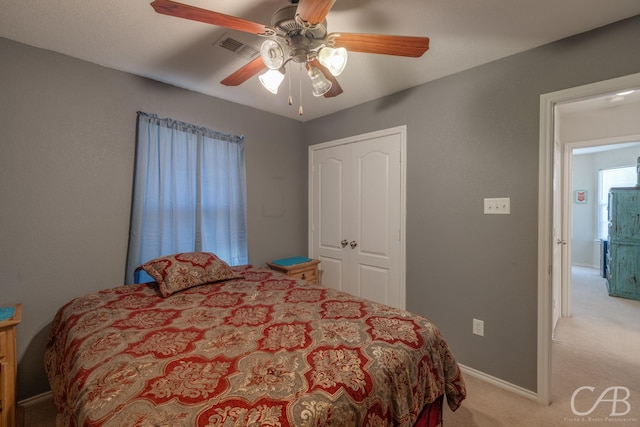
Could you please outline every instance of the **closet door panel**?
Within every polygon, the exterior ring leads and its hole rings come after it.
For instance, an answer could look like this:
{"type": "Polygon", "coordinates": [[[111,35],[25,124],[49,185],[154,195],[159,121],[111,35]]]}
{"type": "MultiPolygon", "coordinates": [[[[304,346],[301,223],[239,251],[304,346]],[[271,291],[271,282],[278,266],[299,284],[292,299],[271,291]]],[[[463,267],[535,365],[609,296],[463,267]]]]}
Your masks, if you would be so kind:
{"type": "Polygon", "coordinates": [[[398,307],[396,305],[391,303],[390,298],[393,297],[391,290],[391,284],[393,281],[390,275],[390,270],[387,268],[381,268],[369,265],[359,264],[358,267],[358,278],[357,282],[359,287],[359,296],[370,300],[387,304],[398,307]]]}
{"type": "Polygon", "coordinates": [[[355,183],[356,193],[355,200],[359,203],[354,208],[358,216],[356,237],[359,243],[359,252],[367,255],[388,258],[390,250],[389,239],[389,233],[379,231],[386,229],[389,222],[390,212],[390,192],[388,183],[390,171],[389,155],[381,152],[370,152],[357,160],[355,183]]]}
{"type": "Polygon", "coordinates": [[[348,185],[349,153],[345,147],[341,146],[319,150],[314,153],[312,168],[312,193],[311,214],[313,219],[312,224],[312,236],[315,246],[313,256],[321,261],[319,282],[327,286],[340,290],[349,291],[344,285],[348,267],[348,252],[344,250],[343,241],[349,238],[348,222],[344,221],[349,216],[349,189],[348,185]]]}
{"type": "Polygon", "coordinates": [[[336,258],[329,256],[320,255],[320,256],[315,257],[321,261],[321,269],[319,272],[319,284],[339,290],[348,291],[342,288],[344,283],[345,283],[343,273],[348,270],[344,261],[340,258],[336,258]]]}
{"type": "Polygon", "coordinates": [[[401,306],[399,270],[400,252],[400,142],[392,134],[365,141],[351,144],[351,227],[353,239],[357,244],[352,250],[353,267],[351,278],[356,284],[360,296],[397,307],[401,306]]]}

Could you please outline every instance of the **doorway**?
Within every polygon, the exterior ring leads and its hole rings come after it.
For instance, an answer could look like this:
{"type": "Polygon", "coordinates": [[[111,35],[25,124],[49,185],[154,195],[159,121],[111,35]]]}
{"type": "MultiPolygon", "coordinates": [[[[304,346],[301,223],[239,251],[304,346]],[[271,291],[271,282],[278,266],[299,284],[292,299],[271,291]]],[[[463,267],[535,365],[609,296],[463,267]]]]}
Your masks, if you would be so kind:
{"type": "MultiPolygon", "coordinates": [[[[569,181],[568,203],[565,204],[570,227],[570,236],[568,240],[571,255],[568,259],[569,268],[577,267],[595,270],[600,277],[605,278],[605,267],[604,258],[607,252],[608,222],[607,214],[608,196],[608,187],[634,186],[637,180],[636,169],[637,160],[640,155],[640,134],[572,143],[567,143],[570,169],[566,171],[563,180],[569,181]]],[[[562,282],[563,292],[562,317],[572,316],[572,297],[573,281],[570,273],[569,280],[562,282]]],[[[633,106],[640,116],[640,106],[633,106]]],[[[560,115],[560,121],[564,120],[560,115]]]]}
{"type": "MultiPolygon", "coordinates": [[[[554,277],[566,278],[569,265],[570,246],[561,258],[561,265],[554,265],[554,250],[559,243],[567,242],[567,232],[570,228],[566,213],[571,210],[566,206],[569,202],[566,179],[556,187],[556,179],[567,175],[561,171],[559,176],[553,173],[560,164],[560,169],[566,171],[571,169],[568,143],[564,143],[557,138],[556,107],[562,105],[614,94],[629,88],[640,89],[640,73],[623,77],[542,95],[541,99],[540,122],[539,168],[538,255],[538,341],[537,398],[540,403],[547,405],[551,402],[551,370],[552,360],[551,355],[554,318],[553,314],[554,294],[554,277]],[[558,204],[554,204],[554,191],[564,189],[560,204],[564,215],[557,215],[558,204]],[[558,141],[560,155],[564,157],[557,163],[554,153],[558,141]],[[553,275],[554,269],[561,268],[561,273],[553,275]],[[561,227],[560,231],[553,227],[561,227]]],[[[567,298],[563,298],[563,304],[567,304],[567,298]]],[[[566,283],[568,279],[559,279],[566,283]]],[[[566,292],[566,285],[561,289],[566,292]]]]}

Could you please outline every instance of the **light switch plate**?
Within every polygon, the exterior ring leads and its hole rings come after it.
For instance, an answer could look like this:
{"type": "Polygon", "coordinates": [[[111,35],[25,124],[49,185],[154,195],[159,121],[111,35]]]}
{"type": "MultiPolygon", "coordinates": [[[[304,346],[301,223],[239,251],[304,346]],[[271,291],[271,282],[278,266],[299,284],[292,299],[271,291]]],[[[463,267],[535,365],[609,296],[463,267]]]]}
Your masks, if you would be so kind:
{"type": "Polygon", "coordinates": [[[484,198],[484,214],[510,214],[510,198],[484,198]]]}
{"type": "Polygon", "coordinates": [[[472,329],[473,334],[481,336],[484,336],[484,321],[477,319],[474,318],[473,321],[473,331],[472,329]]]}

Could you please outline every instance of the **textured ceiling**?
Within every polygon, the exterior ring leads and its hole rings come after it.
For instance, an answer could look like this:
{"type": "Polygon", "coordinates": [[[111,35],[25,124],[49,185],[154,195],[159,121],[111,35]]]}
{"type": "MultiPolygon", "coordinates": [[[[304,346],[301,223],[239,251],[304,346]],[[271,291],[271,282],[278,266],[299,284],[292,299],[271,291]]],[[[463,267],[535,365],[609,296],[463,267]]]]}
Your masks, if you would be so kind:
{"type": "MultiPolygon", "coordinates": [[[[217,41],[226,35],[258,49],[263,39],[257,36],[205,24],[157,14],[146,0],[25,0],[0,0],[0,36],[34,46],[51,50],[105,66],[139,75],[302,121],[322,116],[457,72],[626,18],[640,14],[639,0],[338,0],[327,17],[329,32],[351,32],[422,36],[430,37],[430,50],[419,59],[360,53],[351,53],[346,69],[338,79],[345,93],[330,99],[313,97],[305,75],[301,91],[298,67],[289,70],[294,106],[287,105],[288,85],[286,78],[277,96],[266,92],[255,77],[236,87],[225,87],[218,82],[249,61],[245,57],[219,47],[217,41]],[[299,92],[305,115],[298,116],[299,92]]],[[[288,0],[182,0],[182,2],[269,25],[273,11],[288,4],[288,0]]]]}

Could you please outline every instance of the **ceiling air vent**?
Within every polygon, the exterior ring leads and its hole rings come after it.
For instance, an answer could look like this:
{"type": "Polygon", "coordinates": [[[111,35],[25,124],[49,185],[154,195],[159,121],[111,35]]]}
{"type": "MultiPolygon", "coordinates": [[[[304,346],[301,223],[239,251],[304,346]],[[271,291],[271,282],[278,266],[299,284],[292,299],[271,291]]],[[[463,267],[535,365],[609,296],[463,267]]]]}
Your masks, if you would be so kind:
{"type": "Polygon", "coordinates": [[[217,44],[221,47],[237,54],[251,60],[257,57],[260,53],[259,49],[232,38],[227,34],[225,33],[222,38],[218,40],[217,44]]]}

